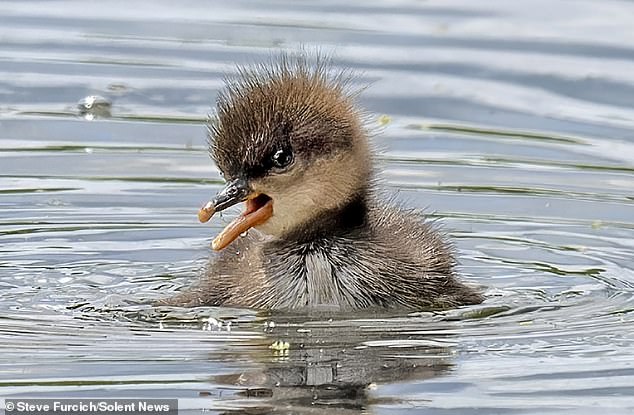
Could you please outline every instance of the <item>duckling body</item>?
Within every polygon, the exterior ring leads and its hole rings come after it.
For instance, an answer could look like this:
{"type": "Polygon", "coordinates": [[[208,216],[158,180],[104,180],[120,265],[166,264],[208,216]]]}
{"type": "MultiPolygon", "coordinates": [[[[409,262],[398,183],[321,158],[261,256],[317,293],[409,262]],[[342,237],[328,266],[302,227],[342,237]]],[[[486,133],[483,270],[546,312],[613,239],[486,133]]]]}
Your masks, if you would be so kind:
{"type": "MultiPolygon", "coordinates": [[[[348,227],[339,228],[331,234],[303,239],[270,239],[263,233],[256,231],[240,237],[210,261],[205,277],[198,286],[172,299],[170,303],[185,306],[216,305],[236,306],[265,309],[305,309],[319,311],[335,311],[366,308],[402,308],[413,309],[446,308],[482,302],[479,294],[457,281],[452,270],[453,260],[451,250],[433,227],[395,208],[378,204],[368,210],[364,221],[348,227]]],[[[350,213],[355,215],[352,224],[362,215],[364,207],[355,206],[350,213]]]]}
{"type": "Polygon", "coordinates": [[[219,253],[212,258],[200,283],[161,304],[188,306],[219,305],[271,309],[336,311],[371,308],[399,308],[414,309],[445,308],[482,302],[482,296],[455,277],[453,252],[443,236],[418,213],[403,210],[383,200],[374,189],[372,155],[361,120],[342,76],[329,77],[327,65],[318,62],[312,67],[304,57],[284,58],[271,65],[242,71],[239,79],[229,84],[218,100],[217,113],[210,125],[211,154],[229,184],[201,210],[200,219],[206,221],[216,212],[239,202],[246,201],[246,211],[225,228],[212,245],[219,253]]]}

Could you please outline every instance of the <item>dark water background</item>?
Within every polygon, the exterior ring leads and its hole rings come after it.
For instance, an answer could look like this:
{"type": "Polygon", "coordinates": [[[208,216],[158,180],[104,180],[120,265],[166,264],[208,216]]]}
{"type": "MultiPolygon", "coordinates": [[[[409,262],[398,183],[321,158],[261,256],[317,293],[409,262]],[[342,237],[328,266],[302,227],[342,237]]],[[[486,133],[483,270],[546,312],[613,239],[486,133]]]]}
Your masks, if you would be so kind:
{"type": "Polygon", "coordinates": [[[12,1],[0,1],[0,397],[175,397],[188,414],[207,409],[210,413],[475,414],[626,414],[634,411],[634,3],[629,1],[400,1],[382,2],[12,1]],[[208,254],[208,243],[232,214],[207,226],[196,223],[196,210],[222,183],[206,152],[204,121],[225,75],[234,72],[236,63],[256,63],[281,50],[296,50],[302,45],[335,53],[335,66],[357,70],[359,85],[369,85],[359,101],[383,131],[374,140],[383,148],[384,184],[408,204],[431,211],[456,241],[464,279],[486,287],[488,300],[481,306],[434,314],[389,315],[293,316],[221,308],[157,309],[142,304],[191,284],[208,254]],[[92,120],[79,114],[76,102],[92,94],[112,101],[111,117],[92,120]]]}

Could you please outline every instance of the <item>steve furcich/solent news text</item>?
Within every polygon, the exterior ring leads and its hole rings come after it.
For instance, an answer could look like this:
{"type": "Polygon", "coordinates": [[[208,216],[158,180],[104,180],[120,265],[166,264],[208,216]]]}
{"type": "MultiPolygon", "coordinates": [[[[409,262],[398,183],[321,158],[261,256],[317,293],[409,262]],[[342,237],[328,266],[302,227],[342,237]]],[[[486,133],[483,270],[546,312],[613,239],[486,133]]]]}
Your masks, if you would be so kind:
{"type": "Polygon", "coordinates": [[[35,415],[55,415],[78,414],[82,415],[105,414],[123,414],[130,415],[134,414],[145,415],[177,415],[178,411],[178,403],[176,399],[5,399],[4,409],[6,414],[35,415]]]}

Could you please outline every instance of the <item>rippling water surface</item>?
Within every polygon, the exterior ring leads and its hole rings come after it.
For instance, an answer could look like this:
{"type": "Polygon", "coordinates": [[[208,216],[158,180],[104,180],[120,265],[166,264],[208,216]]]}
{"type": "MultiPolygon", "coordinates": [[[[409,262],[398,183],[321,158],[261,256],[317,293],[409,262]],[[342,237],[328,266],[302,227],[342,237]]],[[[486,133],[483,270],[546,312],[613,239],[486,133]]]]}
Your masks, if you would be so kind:
{"type": "Polygon", "coordinates": [[[634,3],[625,1],[407,1],[385,2],[169,2],[3,1],[0,5],[0,397],[175,397],[186,412],[236,413],[449,414],[536,414],[633,413],[634,405],[634,3]],[[461,274],[472,283],[486,287],[487,301],[480,306],[432,314],[311,316],[270,314],[225,308],[159,309],[143,305],[192,283],[209,253],[208,242],[227,219],[204,226],[196,223],[196,208],[220,187],[221,180],[206,151],[204,121],[226,74],[234,73],[236,63],[256,63],[281,50],[296,50],[302,46],[334,54],[335,67],[354,68],[359,86],[368,86],[359,100],[381,132],[373,138],[381,148],[385,185],[406,203],[429,211],[451,234],[459,253],[461,274]],[[113,104],[102,116],[81,115],[76,103],[97,94],[113,104]]]}

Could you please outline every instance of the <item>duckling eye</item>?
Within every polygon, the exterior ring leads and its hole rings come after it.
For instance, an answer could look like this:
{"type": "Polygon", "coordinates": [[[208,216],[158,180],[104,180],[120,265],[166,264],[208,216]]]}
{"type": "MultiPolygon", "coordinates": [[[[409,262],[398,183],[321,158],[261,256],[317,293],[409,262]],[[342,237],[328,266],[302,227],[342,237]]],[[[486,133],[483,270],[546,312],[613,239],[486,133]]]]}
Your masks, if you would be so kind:
{"type": "Polygon", "coordinates": [[[271,157],[271,161],[274,167],[279,169],[287,167],[293,160],[293,154],[291,148],[281,148],[275,151],[271,157]]]}

